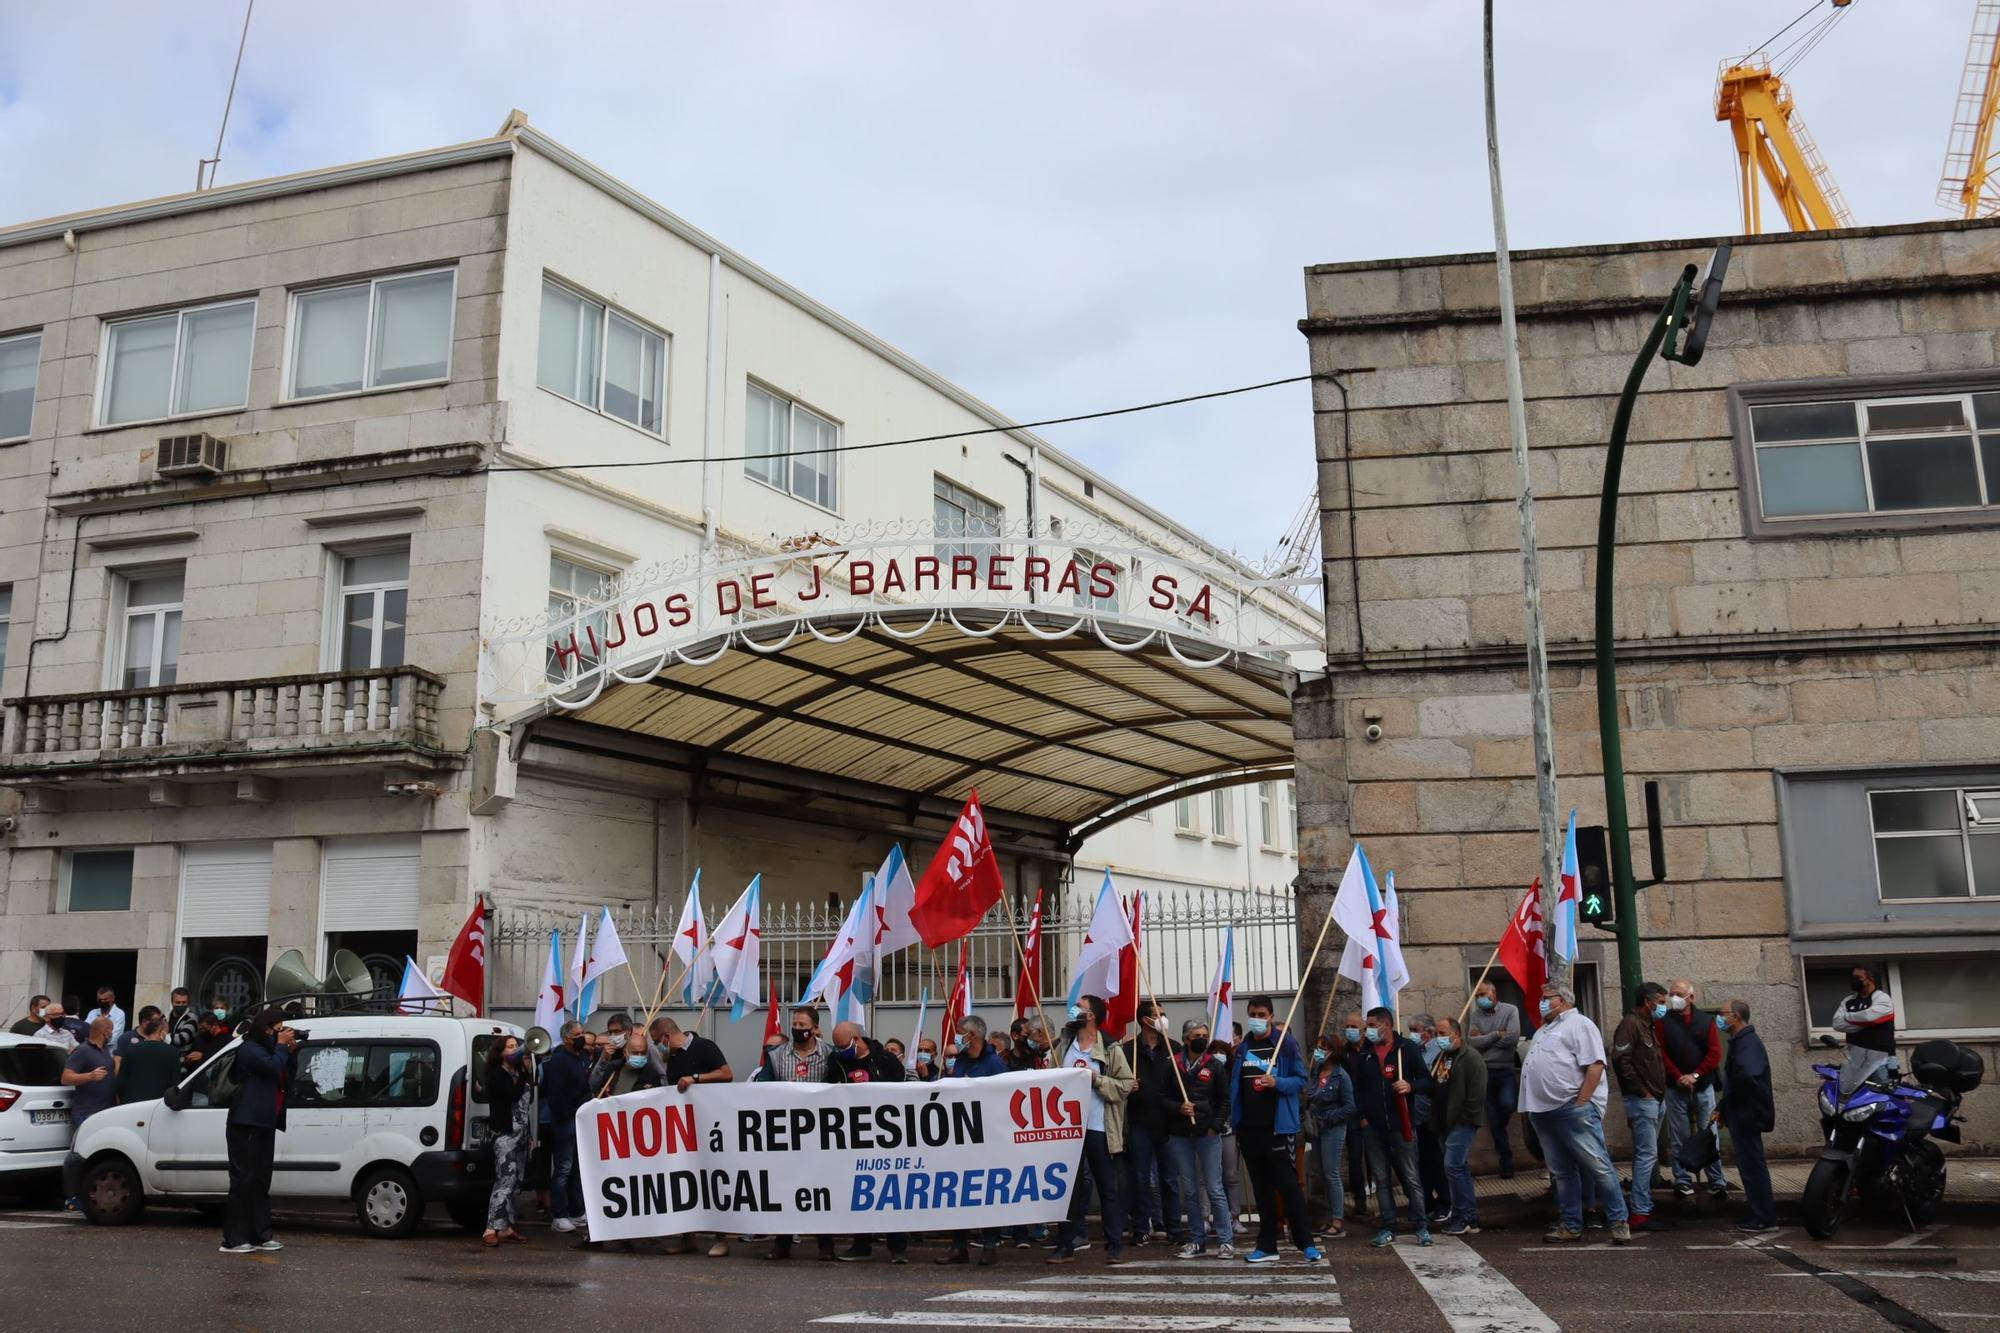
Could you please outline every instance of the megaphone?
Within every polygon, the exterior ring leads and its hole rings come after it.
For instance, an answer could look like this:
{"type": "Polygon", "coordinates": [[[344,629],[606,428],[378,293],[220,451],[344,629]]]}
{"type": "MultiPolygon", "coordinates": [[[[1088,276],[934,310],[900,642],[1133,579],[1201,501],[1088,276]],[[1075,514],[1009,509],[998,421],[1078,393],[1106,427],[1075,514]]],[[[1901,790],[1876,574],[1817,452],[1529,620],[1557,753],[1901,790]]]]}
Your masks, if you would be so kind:
{"type": "Polygon", "coordinates": [[[334,953],[326,982],[328,990],[341,990],[355,996],[371,994],[376,988],[376,984],[367,966],[360,957],[348,949],[342,948],[334,953]]]}
{"type": "Polygon", "coordinates": [[[545,1055],[553,1048],[554,1040],[548,1030],[540,1026],[531,1026],[525,1033],[525,1046],[530,1055],[538,1057],[545,1055]]]}
{"type": "Polygon", "coordinates": [[[314,994],[320,991],[321,983],[310,971],[301,951],[295,948],[284,951],[271,967],[266,979],[264,993],[267,1000],[290,995],[314,994]]]}

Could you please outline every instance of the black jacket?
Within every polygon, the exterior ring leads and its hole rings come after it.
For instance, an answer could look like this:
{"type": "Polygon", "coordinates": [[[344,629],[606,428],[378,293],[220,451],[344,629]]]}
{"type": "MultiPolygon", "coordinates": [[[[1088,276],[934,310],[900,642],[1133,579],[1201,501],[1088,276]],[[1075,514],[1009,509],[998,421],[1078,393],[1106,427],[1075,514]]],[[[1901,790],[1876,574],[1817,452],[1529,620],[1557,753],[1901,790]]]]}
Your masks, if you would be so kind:
{"type": "Polygon", "coordinates": [[[558,1135],[574,1133],[574,1118],[577,1111],[590,1097],[588,1069],[583,1059],[566,1047],[554,1051],[541,1062],[542,1102],[548,1109],[553,1130],[558,1135]]]}
{"type": "Polygon", "coordinates": [[[291,1053],[269,1037],[260,1040],[247,1037],[234,1051],[234,1069],[240,1081],[240,1087],[229,1108],[226,1124],[283,1131],[286,1127],[284,1100],[281,1094],[288,1084],[291,1065],[291,1053]]]}
{"type": "Polygon", "coordinates": [[[1165,1133],[1177,1137],[1201,1137],[1223,1133],[1231,1123],[1231,1066],[1227,1046],[1217,1047],[1212,1045],[1198,1056],[1181,1050],[1175,1058],[1187,1088],[1188,1100],[1198,1108],[1193,1122],[1179,1112],[1179,1092],[1176,1084],[1173,1105],[1164,1123],[1165,1133]]]}
{"type": "Polygon", "coordinates": [[[489,1112],[488,1119],[491,1130],[496,1134],[511,1133],[515,1104],[529,1093],[531,1085],[529,1078],[517,1068],[501,1062],[489,1065],[485,1082],[485,1091],[489,1112]]]}
{"type": "Polygon", "coordinates": [[[1170,1119],[1178,1118],[1185,1124],[1187,1119],[1179,1113],[1182,1097],[1174,1066],[1177,1046],[1165,1038],[1151,1045],[1141,1036],[1136,1043],[1137,1058],[1135,1064],[1138,1088],[1127,1104],[1128,1126],[1135,1122],[1154,1134],[1164,1132],[1170,1119]]]}
{"type": "Polygon", "coordinates": [[[1720,1109],[1725,1123],[1748,1132],[1767,1133],[1775,1129],[1775,1112],[1772,1077],[1766,1050],[1754,1027],[1748,1024],[1729,1040],[1724,1062],[1724,1087],[1720,1109]]]}
{"type": "MultiPolygon", "coordinates": [[[[1398,1037],[1390,1056],[1389,1077],[1385,1077],[1376,1048],[1361,1042],[1350,1056],[1348,1068],[1354,1087],[1358,1115],[1375,1131],[1389,1126],[1400,1130],[1401,1119],[1395,1115],[1393,1104],[1398,1096],[1391,1090],[1399,1051],[1403,1080],[1412,1088],[1408,1098],[1413,1104],[1417,1097],[1428,1096],[1435,1087],[1420,1044],[1406,1037],[1398,1037]]],[[[1416,1121],[1415,1106],[1409,1108],[1413,1128],[1416,1121]]]]}
{"type": "Polygon", "coordinates": [[[826,1063],[826,1081],[832,1083],[902,1082],[906,1080],[907,1072],[901,1062],[883,1047],[870,1043],[867,1053],[852,1060],[844,1059],[836,1051],[826,1063]]]}

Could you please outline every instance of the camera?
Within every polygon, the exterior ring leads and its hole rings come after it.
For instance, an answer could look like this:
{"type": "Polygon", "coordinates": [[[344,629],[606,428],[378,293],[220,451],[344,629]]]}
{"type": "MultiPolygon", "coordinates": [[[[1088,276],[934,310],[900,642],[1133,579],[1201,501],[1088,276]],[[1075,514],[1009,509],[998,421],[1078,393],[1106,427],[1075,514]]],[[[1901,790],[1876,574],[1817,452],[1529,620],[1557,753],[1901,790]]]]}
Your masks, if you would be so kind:
{"type": "Polygon", "coordinates": [[[308,1032],[305,1029],[294,1027],[288,1024],[283,1026],[285,1030],[290,1031],[297,1042],[304,1043],[310,1040],[308,1032]]]}

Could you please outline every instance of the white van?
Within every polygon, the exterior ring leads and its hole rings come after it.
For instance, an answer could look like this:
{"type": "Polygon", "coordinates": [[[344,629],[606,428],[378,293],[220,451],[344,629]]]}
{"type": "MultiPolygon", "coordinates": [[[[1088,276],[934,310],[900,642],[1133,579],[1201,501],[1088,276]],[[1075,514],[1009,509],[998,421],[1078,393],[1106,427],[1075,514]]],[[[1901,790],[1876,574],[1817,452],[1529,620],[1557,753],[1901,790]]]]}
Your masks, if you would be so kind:
{"type": "MultiPolygon", "coordinates": [[[[365,1232],[383,1238],[405,1237],[418,1227],[428,1203],[441,1203],[455,1222],[469,1229],[483,1228],[493,1169],[482,1147],[488,1133],[483,1074],[491,1042],[523,1030],[491,1019],[344,1012],[289,1020],[303,1038],[296,1047],[286,1101],[286,1130],[276,1136],[272,1199],[350,1198],[365,1232]]],[[[240,1039],[219,1052],[159,1100],[118,1106],[95,1114],[79,1128],[64,1167],[66,1181],[92,1223],[114,1225],[131,1222],[150,1200],[218,1206],[228,1195],[227,1110],[238,1088],[234,1059],[240,1039]]]]}
{"type": "Polygon", "coordinates": [[[19,1188],[44,1178],[52,1185],[71,1144],[70,1089],[60,1083],[68,1052],[58,1043],[33,1037],[0,1032],[0,1187],[19,1188]]]}

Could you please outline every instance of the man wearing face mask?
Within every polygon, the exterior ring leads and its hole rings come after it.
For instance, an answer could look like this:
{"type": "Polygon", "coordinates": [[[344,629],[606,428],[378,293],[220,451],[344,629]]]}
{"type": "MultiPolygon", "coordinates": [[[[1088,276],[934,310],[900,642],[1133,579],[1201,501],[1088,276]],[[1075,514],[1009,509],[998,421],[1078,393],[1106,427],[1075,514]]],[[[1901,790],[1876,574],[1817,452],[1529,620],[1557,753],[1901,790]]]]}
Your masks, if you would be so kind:
{"type": "Polygon", "coordinates": [[[936,1042],[929,1036],[918,1038],[916,1055],[913,1070],[913,1077],[920,1082],[936,1081],[941,1075],[936,1042]]]}
{"type": "Polygon", "coordinates": [[[577,1169],[576,1112],[589,1098],[589,1074],[582,1023],[572,1020],[561,1025],[559,1046],[539,1063],[541,1103],[548,1108],[550,1120],[550,1194],[553,1230],[572,1233],[586,1224],[580,1173],[577,1169]]]}
{"type": "Polygon", "coordinates": [[[820,1039],[819,1017],[816,1010],[808,1005],[793,1009],[790,1019],[790,1046],[780,1046],[766,1053],[762,1066],[763,1081],[817,1083],[841,1081],[829,1075],[830,1048],[820,1039]]]}
{"type": "MultiPolygon", "coordinates": [[[[828,1082],[856,1084],[904,1081],[906,1074],[902,1063],[885,1048],[866,1037],[860,1024],[850,1020],[836,1023],[833,1033],[832,1059],[828,1063],[828,1082]]],[[[867,1261],[872,1255],[871,1236],[863,1232],[852,1237],[849,1247],[835,1256],[841,1262],[867,1261]]],[[[908,1233],[891,1233],[886,1236],[890,1264],[907,1264],[908,1233]]]]}
{"type": "MultiPolygon", "coordinates": [[[[1368,1195],[1373,1187],[1368,1177],[1365,1137],[1361,1130],[1358,1102],[1350,1119],[1350,1131],[1345,1139],[1346,1167],[1342,1180],[1352,1196],[1351,1211],[1358,1217],[1366,1217],[1368,1195]]],[[[1343,1015],[1342,1037],[1344,1046],[1343,1065],[1349,1076],[1350,1088],[1357,1086],[1362,1073],[1359,1062],[1368,1057],[1363,1047],[1364,1017],[1361,1011],[1353,1010],[1343,1015]]]]}
{"type": "Polygon", "coordinates": [[[1597,1198],[1610,1220],[1613,1244],[1628,1244],[1631,1237],[1623,1191],[1603,1136],[1602,1115],[1607,1103],[1604,1042],[1594,1023],[1576,1011],[1573,991],[1552,983],[1546,986],[1540,1003],[1543,1020],[1522,1067],[1521,1104],[1533,1123],[1552,1179],[1558,1211],[1557,1225],[1544,1235],[1544,1243],[1576,1242],[1582,1237],[1582,1186],[1586,1174],[1595,1184],[1597,1198]]]}
{"type": "Polygon", "coordinates": [[[198,1012],[193,1008],[191,994],[185,987],[177,987],[170,993],[170,1008],[167,1018],[168,1041],[171,1046],[182,1052],[191,1047],[198,1033],[198,1012]]]}
{"type": "Polygon", "coordinates": [[[1895,1008],[1892,998],[1880,987],[1874,967],[1859,964],[1851,971],[1852,994],[1837,1007],[1832,1019],[1832,1027],[1845,1035],[1846,1049],[1839,1087],[1843,1095],[1850,1093],[1883,1067],[1893,1061],[1895,1054],[1895,1008]]]}
{"type": "Polygon", "coordinates": [[[1225,1148],[1233,1153],[1233,1144],[1223,1136],[1230,1117],[1229,1056],[1212,1046],[1208,1021],[1196,1018],[1183,1022],[1183,1047],[1175,1059],[1188,1096],[1166,1120],[1166,1143],[1170,1167],[1189,1219],[1187,1239],[1175,1256],[1187,1260],[1205,1254],[1213,1230],[1217,1258],[1234,1259],[1233,1226],[1223,1169],[1225,1148]]]}
{"type": "Polygon", "coordinates": [[[1007,1061],[1009,1069],[1014,1072],[1029,1072],[1047,1068],[1050,1045],[1046,1028],[1039,1017],[1029,1016],[1015,1021],[1017,1030],[1007,1061]]]}
{"type": "Polygon", "coordinates": [[[1307,1082],[1306,1064],[1297,1043],[1288,1035],[1272,1032],[1273,1005],[1268,996],[1255,996],[1246,1002],[1247,1033],[1237,1054],[1232,1081],[1232,1115],[1257,1206],[1260,1230],[1256,1247],[1245,1259],[1252,1264],[1277,1263],[1278,1209],[1281,1204],[1294,1242],[1308,1264],[1323,1263],[1323,1253],[1313,1244],[1306,1204],[1295,1165],[1294,1144],[1302,1128],[1300,1101],[1307,1082]]]}
{"type": "Polygon", "coordinates": [[[1508,1128],[1517,1106],[1519,1065],[1518,1048],[1522,1032],[1520,1013],[1515,1005],[1498,1000],[1497,989],[1491,981],[1482,981],[1477,988],[1466,1031],[1467,1044],[1484,1059],[1488,1072],[1485,1117],[1499,1161],[1499,1175],[1504,1179],[1513,1176],[1513,1152],[1508,1128]]]}
{"type": "Polygon", "coordinates": [[[32,997],[28,1004],[26,1017],[15,1022],[11,1027],[11,1032],[16,1035],[34,1035],[44,1024],[43,1013],[50,1001],[50,996],[38,994],[32,997]]]}
{"type": "Polygon", "coordinates": [[[1629,1226],[1636,1231],[1647,1227],[1653,1207],[1651,1189],[1657,1163],[1662,1106],[1668,1082],[1654,1025],[1669,1014],[1666,989],[1649,981],[1638,988],[1636,1003],[1613,1034],[1611,1054],[1634,1144],[1629,1226]]]}
{"type": "Polygon", "coordinates": [[[1368,1168],[1376,1189],[1378,1231],[1370,1243],[1378,1248],[1394,1243],[1397,1218],[1391,1179],[1401,1184],[1412,1215],[1413,1228],[1419,1245],[1430,1246],[1432,1241],[1419,1175],[1413,1098],[1432,1092],[1433,1082],[1423,1049],[1416,1041],[1397,1037],[1392,1010],[1379,1006],[1368,1011],[1361,1036],[1361,1048],[1353,1071],[1357,1103],[1368,1168]]]}
{"type": "Polygon", "coordinates": [[[1128,1106],[1126,1140],[1133,1181],[1131,1235],[1136,1246],[1161,1236],[1183,1246],[1190,1236],[1182,1217],[1174,1175],[1167,1161],[1166,1140],[1170,1119],[1181,1116],[1183,1103],[1175,1063],[1177,1052],[1166,1034],[1167,1017],[1150,998],[1136,1005],[1138,1031],[1135,1068],[1139,1088],[1128,1106]]]}
{"type": "Polygon", "coordinates": [[[1464,1030],[1458,1021],[1447,1016],[1437,1023],[1439,1053],[1431,1071],[1439,1090],[1433,1094],[1435,1122],[1443,1141],[1444,1167],[1449,1189],[1450,1211],[1444,1230],[1452,1236],[1479,1232],[1477,1197],[1469,1165],[1469,1154],[1484,1115],[1487,1073],[1485,1063],[1477,1053],[1463,1047],[1464,1030]]]}
{"type": "MultiPolygon", "coordinates": [[[[944,1076],[951,1078],[976,1078],[993,1076],[1009,1072],[1006,1064],[986,1041],[987,1027],[985,1020],[975,1015],[967,1015],[960,1022],[954,1038],[954,1051],[946,1057],[944,1076]]],[[[951,1234],[950,1248],[933,1262],[940,1265],[962,1265],[971,1262],[970,1249],[975,1243],[979,1248],[978,1264],[987,1267],[997,1262],[999,1234],[997,1227],[976,1231],[958,1231],[951,1234]]]]}
{"type": "MultiPolygon", "coordinates": [[[[660,1015],[652,1025],[656,1045],[664,1051],[666,1075],[661,1086],[673,1085],[682,1096],[688,1096],[696,1085],[732,1082],[733,1073],[717,1043],[696,1033],[682,1029],[673,1019],[660,1015]]],[[[725,1257],[729,1253],[727,1240],[718,1232],[707,1252],[709,1258],[725,1257]]],[[[692,1236],[675,1237],[682,1249],[669,1242],[667,1253],[683,1252],[692,1241],[692,1236]]]]}
{"type": "Polygon", "coordinates": [[[1118,1187],[1116,1156],[1125,1148],[1127,1105],[1138,1083],[1120,1047],[1100,1031],[1109,1009],[1103,997],[1082,995],[1055,1054],[1054,1067],[1085,1069],[1090,1075],[1090,1090],[1085,1105],[1085,1132],[1081,1169],[1071,1196],[1069,1213],[1048,1264],[1072,1264],[1085,1231],[1089,1193],[1086,1182],[1095,1182],[1105,1239],[1107,1265],[1124,1263],[1125,1215],[1118,1187]]]}
{"type": "MultiPolygon", "coordinates": [[[[1449,1187],[1444,1168],[1443,1131],[1437,1124],[1431,1095],[1420,1093],[1412,1097],[1414,1119],[1417,1127],[1419,1178],[1425,1212],[1432,1224],[1441,1224],[1451,1216],[1449,1187]]],[[[1426,1066],[1434,1069],[1442,1052],[1435,1021],[1430,1014],[1417,1014],[1410,1021],[1407,1034],[1424,1052],[1426,1066]]]]}
{"type": "MultiPolygon", "coordinates": [[[[1669,985],[1668,1013],[1655,1024],[1667,1078],[1667,1096],[1662,1110],[1676,1193],[1683,1198],[1693,1198],[1696,1189],[1691,1175],[1679,1162],[1680,1147],[1693,1129],[1708,1125],[1716,1105],[1716,1083],[1722,1060],[1722,1047],[1713,1018],[1697,1007],[1692,981],[1682,977],[1669,985]]],[[[1712,1198],[1725,1199],[1728,1187],[1721,1160],[1712,1163],[1707,1172],[1712,1198]]]]}

